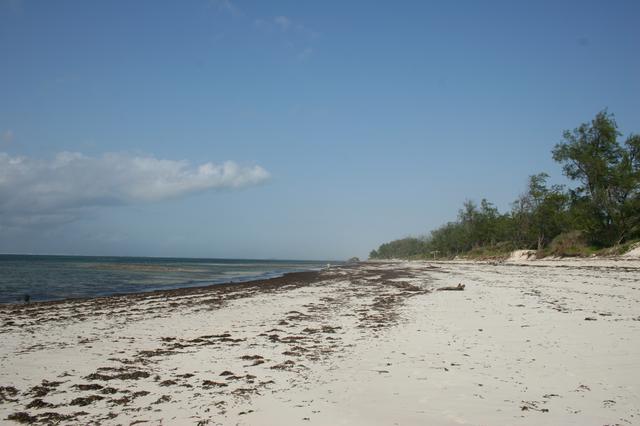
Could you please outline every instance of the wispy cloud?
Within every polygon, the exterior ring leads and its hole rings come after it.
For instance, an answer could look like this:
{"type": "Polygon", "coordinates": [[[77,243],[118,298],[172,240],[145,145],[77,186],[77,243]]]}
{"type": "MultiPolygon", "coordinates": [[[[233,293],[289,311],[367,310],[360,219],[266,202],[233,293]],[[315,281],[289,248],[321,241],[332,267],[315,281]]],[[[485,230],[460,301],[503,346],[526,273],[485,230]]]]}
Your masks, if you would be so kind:
{"type": "Polygon", "coordinates": [[[220,11],[232,14],[232,15],[237,16],[241,15],[242,13],[241,9],[233,2],[230,0],[209,0],[211,5],[220,11]]]}
{"type": "Polygon", "coordinates": [[[319,38],[321,34],[298,21],[288,16],[282,14],[269,17],[257,17],[253,18],[242,12],[240,8],[231,0],[209,0],[210,4],[218,10],[236,16],[242,15],[243,19],[239,21],[246,23],[247,19],[254,27],[260,31],[282,39],[284,45],[291,49],[293,54],[299,59],[306,59],[313,55],[314,49],[312,46],[313,42],[319,38]]]}
{"type": "Polygon", "coordinates": [[[286,31],[291,27],[292,23],[290,19],[285,16],[276,16],[273,20],[273,21],[282,31],[286,31]]]}
{"type": "Polygon", "coordinates": [[[254,25],[259,29],[271,32],[278,30],[282,32],[290,32],[313,39],[317,38],[321,35],[319,33],[285,15],[280,15],[270,18],[258,18],[254,20],[254,25]]]}
{"type": "Polygon", "coordinates": [[[254,20],[254,26],[261,31],[271,34],[283,33],[286,38],[285,45],[297,51],[296,56],[299,59],[307,59],[313,54],[314,49],[308,45],[321,36],[319,33],[285,15],[280,15],[270,18],[259,18],[254,20]]]}
{"type": "Polygon", "coordinates": [[[241,166],[232,161],[216,164],[209,162],[195,166],[186,161],[165,160],[149,156],[139,156],[122,153],[112,153],[97,157],[90,157],[79,153],[63,152],[50,159],[38,159],[20,156],[13,157],[5,153],[0,153],[0,226],[28,227],[47,226],[73,221],[85,214],[88,209],[105,206],[147,203],[186,196],[194,193],[223,188],[239,188],[259,184],[269,178],[269,173],[260,166],[241,166]]]}

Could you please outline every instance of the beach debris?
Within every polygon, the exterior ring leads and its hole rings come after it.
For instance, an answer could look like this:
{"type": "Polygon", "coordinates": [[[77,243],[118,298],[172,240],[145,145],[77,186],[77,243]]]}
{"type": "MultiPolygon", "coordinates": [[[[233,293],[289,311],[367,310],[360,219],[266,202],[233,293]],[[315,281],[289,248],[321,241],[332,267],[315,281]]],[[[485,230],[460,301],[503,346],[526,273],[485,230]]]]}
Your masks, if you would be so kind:
{"type": "Polygon", "coordinates": [[[59,424],[60,422],[70,420],[80,416],[86,415],[86,412],[80,411],[81,412],[76,412],[72,414],[65,415],[55,412],[46,412],[38,415],[39,421],[43,423],[50,424],[59,424]]]}
{"type": "Polygon", "coordinates": [[[31,388],[28,393],[32,395],[36,398],[40,398],[46,396],[50,392],[59,386],[63,382],[54,382],[56,381],[51,382],[46,380],[42,380],[41,385],[38,385],[31,388]]]}
{"type": "Polygon", "coordinates": [[[125,405],[129,404],[132,400],[132,399],[126,396],[123,396],[123,397],[116,399],[111,399],[110,402],[115,405],[125,405]]]}
{"type": "Polygon", "coordinates": [[[291,360],[287,360],[280,364],[275,365],[269,368],[276,370],[285,370],[291,368],[295,365],[295,362],[291,360]]]}
{"type": "Polygon", "coordinates": [[[9,397],[14,397],[18,394],[18,390],[15,387],[11,386],[0,386],[0,403],[5,402],[15,402],[19,401],[16,399],[12,399],[9,397]]]}
{"type": "Polygon", "coordinates": [[[230,393],[236,396],[247,397],[251,394],[259,394],[258,390],[255,388],[239,388],[234,390],[230,393]]]}
{"type": "Polygon", "coordinates": [[[44,401],[41,399],[37,398],[30,402],[26,407],[27,408],[42,408],[55,407],[54,404],[49,403],[44,401]]]}
{"type": "Polygon", "coordinates": [[[116,379],[123,380],[137,380],[141,378],[148,378],[150,375],[150,373],[142,371],[132,371],[130,372],[124,372],[111,376],[99,373],[93,373],[83,378],[87,380],[98,380],[107,381],[116,379]]]}
{"type": "Polygon", "coordinates": [[[203,382],[203,386],[204,388],[217,387],[226,387],[229,385],[227,384],[222,382],[218,382],[210,380],[204,380],[203,382]]]}
{"type": "Polygon", "coordinates": [[[72,386],[82,391],[95,390],[99,390],[103,388],[103,386],[98,384],[77,384],[72,386]]]}
{"type": "Polygon", "coordinates": [[[225,377],[225,380],[238,380],[243,378],[243,376],[232,375],[225,377]]]}
{"type": "Polygon", "coordinates": [[[167,395],[162,395],[159,399],[152,403],[153,405],[169,402],[172,400],[171,396],[167,395]]]}
{"type": "Polygon", "coordinates": [[[584,320],[587,321],[597,321],[597,318],[593,317],[585,317],[584,320]]]}
{"type": "Polygon", "coordinates": [[[460,283],[456,286],[447,286],[438,288],[437,291],[463,291],[465,288],[465,284],[460,283]]]}
{"type": "Polygon", "coordinates": [[[7,418],[7,420],[11,420],[20,423],[27,424],[31,424],[37,421],[37,417],[29,415],[28,413],[24,412],[18,412],[16,413],[10,414],[7,418]]]}
{"type": "Polygon", "coordinates": [[[245,356],[241,356],[240,359],[247,361],[263,360],[265,358],[259,355],[243,355],[245,356]]]}
{"type": "Polygon", "coordinates": [[[90,395],[92,396],[84,397],[80,397],[73,399],[70,403],[70,405],[86,406],[94,402],[94,401],[98,401],[104,399],[104,397],[99,395],[90,395]]]}
{"type": "Polygon", "coordinates": [[[538,402],[534,401],[522,401],[523,405],[520,406],[521,411],[527,411],[531,410],[540,412],[545,413],[549,412],[549,409],[545,408],[539,408],[538,406],[538,402]]]}

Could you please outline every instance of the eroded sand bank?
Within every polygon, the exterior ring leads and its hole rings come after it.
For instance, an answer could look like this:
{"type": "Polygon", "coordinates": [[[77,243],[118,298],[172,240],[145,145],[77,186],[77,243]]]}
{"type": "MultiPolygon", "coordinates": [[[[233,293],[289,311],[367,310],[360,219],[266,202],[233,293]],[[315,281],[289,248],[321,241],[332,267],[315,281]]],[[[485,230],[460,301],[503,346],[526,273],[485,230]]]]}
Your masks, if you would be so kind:
{"type": "Polygon", "coordinates": [[[81,424],[332,424],[381,425],[434,424],[511,425],[564,424],[587,425],[640,424],[640,264],[634,261],[601,263],[534,263],[524,265],[468,263],[367,263],[315,273],[303,273],[261,282],[80,301],[0,307],[0,423],[10,419],[44,423],[81,424]],[[465,291],[434,291],[434,289],[464,283],[465,291]]]}

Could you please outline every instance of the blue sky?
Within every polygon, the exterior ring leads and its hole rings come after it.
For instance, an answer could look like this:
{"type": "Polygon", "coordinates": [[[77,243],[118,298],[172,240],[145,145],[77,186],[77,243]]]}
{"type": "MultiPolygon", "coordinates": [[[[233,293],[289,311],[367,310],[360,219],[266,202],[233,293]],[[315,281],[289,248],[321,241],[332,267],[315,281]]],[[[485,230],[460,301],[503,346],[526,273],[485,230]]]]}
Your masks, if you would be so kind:
{"type": "Polygon", "coordinates": [[[504,211],[525,187],[527,176],[546,170],[558,184],[565,182],[549,153],[564,129],[575,127],[606,107],[614,113],[623,133],[640,132],[640,4],[636,1],[589,2],[463,2],[329,2],[212,0],[174,1],[46,1],[0,0],[0,199],[0,252],[259,258],[336,259],[363,256],[383,242],[408,235],[422,234],[455,217],[464,200],[487,198],[504,211]]]}

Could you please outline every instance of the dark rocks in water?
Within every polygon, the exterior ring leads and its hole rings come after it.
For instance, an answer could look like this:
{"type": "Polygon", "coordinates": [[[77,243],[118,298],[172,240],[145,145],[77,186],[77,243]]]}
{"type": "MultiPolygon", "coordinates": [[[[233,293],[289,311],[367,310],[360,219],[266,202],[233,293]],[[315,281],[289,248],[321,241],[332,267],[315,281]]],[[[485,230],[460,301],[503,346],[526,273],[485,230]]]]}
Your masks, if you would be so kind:
{"type": "Polygon", "coordinates": [[[345,262],[348,264],[359,263],[360,261],[361,260],[357,257],[351,257],[345,262]]]}

